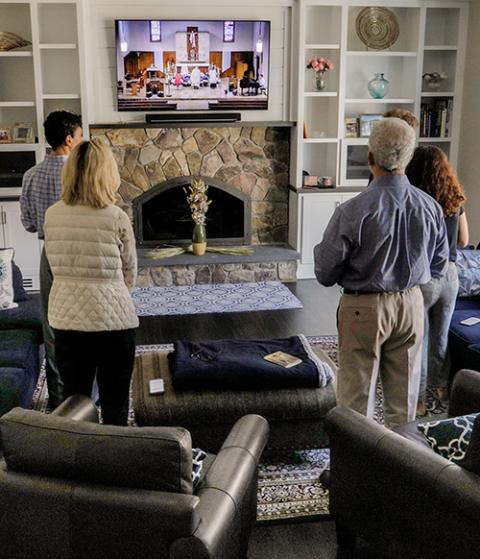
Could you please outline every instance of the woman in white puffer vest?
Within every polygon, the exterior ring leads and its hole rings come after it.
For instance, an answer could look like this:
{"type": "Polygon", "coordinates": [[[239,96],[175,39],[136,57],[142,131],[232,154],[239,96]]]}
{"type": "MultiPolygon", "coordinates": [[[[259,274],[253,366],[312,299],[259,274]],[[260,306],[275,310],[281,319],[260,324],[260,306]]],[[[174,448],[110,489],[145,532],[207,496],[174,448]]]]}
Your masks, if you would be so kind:
{"type": "Polygon", "coordinates": [[[59,371],[64,383],[64,397],[78,393],[90,396],[96,374],[104,423],[123,425],[127,423],[130,380],[133,368],[135,349],[135,329],[139,324],[130,292],[135,285],[137,261],[134,236],[130,220],[124,211],[114,204],[120,183],[118,169],[111,151],[97,139],[80,143],[71,153],[62,172],[62,199],[47,210],[45,218],[45,250],[54,278],[48,306],[48,320],[55,333],[55,350],[59,371]]]}

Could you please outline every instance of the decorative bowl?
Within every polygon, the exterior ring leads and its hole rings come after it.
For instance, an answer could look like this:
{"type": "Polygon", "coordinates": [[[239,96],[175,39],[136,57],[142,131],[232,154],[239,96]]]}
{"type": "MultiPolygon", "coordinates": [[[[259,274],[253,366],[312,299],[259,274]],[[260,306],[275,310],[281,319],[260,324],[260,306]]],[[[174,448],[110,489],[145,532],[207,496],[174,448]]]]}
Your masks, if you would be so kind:
{"type": "Polygon", "coordinates": [[[0,51],[9,51],[13,49],[26,46],[31,45],[31,42],[25,39],[14,33],[4,31],[0,31],[0,51]]]}
{"type": "Polygon", "coordinates": [[[360,11],[356,19],[356,32],[361,41],[368,47],[377,50],[383,50],[388,48],[394,44],[397,40],[399,35],[399,25],[395,15],[392,11],[382,7],[366,7],[360,11]]]}

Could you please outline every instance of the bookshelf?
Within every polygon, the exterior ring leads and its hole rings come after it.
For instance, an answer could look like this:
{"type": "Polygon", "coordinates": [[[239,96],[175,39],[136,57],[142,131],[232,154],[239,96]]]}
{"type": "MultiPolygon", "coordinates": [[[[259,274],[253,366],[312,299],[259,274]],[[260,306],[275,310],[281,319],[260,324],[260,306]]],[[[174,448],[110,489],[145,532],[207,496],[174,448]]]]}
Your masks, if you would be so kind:
{"type": "Polygon", "coordinates": [[[404,108],[416,114],[420,122],[417,140],[423,145],[436,145],[446,152],[454,166],[457,162],[468,10],[468,1],[412,0],[386,2],[351,0],[300,0],[298,6],[298,56],[293,65],[298,67],[298,83],[292,119],[305,124],[308,136],[303,138],[302,125],[298,126],[293,153],[291,182],[295,188],[290,195],[291,213],[289,241],[301,254],[298,277],[314,277],[310,242],[302,242],[313,235],[318,242],[337,204],[361,191],[368,183],[369,171],[366,161],[368,138],[345,136],[345,119],[356,119],[363,115],[381,115],[394,108],[404,108]],[[398,40],[389,48],[381,51],[367,49],[357,35],[355,25],[359,12],[366,6],[385,6],[394,13],[400,28],[398,40]],[[307,60],[314,56],[327,57],[335,63],[335,69],[326,74],[327,87],[319,94],[314,92],[312,70],[305,70],[307,60]],[[374,74],[383,72],[390,83],[389,93],[382,99],[374,99],[369,95],[367,84],[374,74]],[[318,176],[331,176],[336,187],[333,191],[303,188],[302,171],[318,176]],[[432,86],[422,76],[436,72],[442,76],[440,84],[432,86]]]}

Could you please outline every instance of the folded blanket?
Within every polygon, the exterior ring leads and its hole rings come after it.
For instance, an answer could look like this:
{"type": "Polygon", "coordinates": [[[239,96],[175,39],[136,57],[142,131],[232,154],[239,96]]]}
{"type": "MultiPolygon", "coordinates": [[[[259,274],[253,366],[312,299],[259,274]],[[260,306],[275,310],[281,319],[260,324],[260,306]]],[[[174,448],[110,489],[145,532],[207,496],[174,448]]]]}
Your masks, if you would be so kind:
{"type": "Polygon", "coordinates": [[[321,361],[312,349],[304,336],[300,335],[287,338],[266,340],[228,340],[197,342],[180,341],[174,342],[174,351],[168,355],[170,369],[173,385],[176,390],[193,390],[198,389],[221,390],[249,390],[309,387],[324,387],[333,379],[333,372],[328,364],[321,361]],[[285,368],[280,365],[264,360],[264,356],[277,351],[281,351],[302,359],[302,363],[290,368],[285,368]]]}

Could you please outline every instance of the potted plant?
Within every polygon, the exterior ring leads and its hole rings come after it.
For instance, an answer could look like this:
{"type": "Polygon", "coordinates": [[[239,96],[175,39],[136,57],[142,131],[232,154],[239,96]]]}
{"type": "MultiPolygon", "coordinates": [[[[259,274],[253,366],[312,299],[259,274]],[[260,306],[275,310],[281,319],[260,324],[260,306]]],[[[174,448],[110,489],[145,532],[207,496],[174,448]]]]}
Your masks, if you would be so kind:
{"type": "Polygon", "coordinates": [[[323,90],[326,86],[325,81],[325,73],[329,70],[334,70],[334,65],[328,58],[322,57],[315,57],[308,60],[306,68],[314,70],[314,84],[315,88],[319,91],[323,90]]]}
{"type": "Polygon", "coordinates": [[[211,203],[207,195],[208,186],[202,179],[193,179],[191,184],[188,189],[184,189],[187,195],[187,201],[191,210],[191,214],[194,224],[192,239],[192,248],[195,255],[201,255],[205,254],[207,245],[206,230],[206,214],[211,203]]]}

